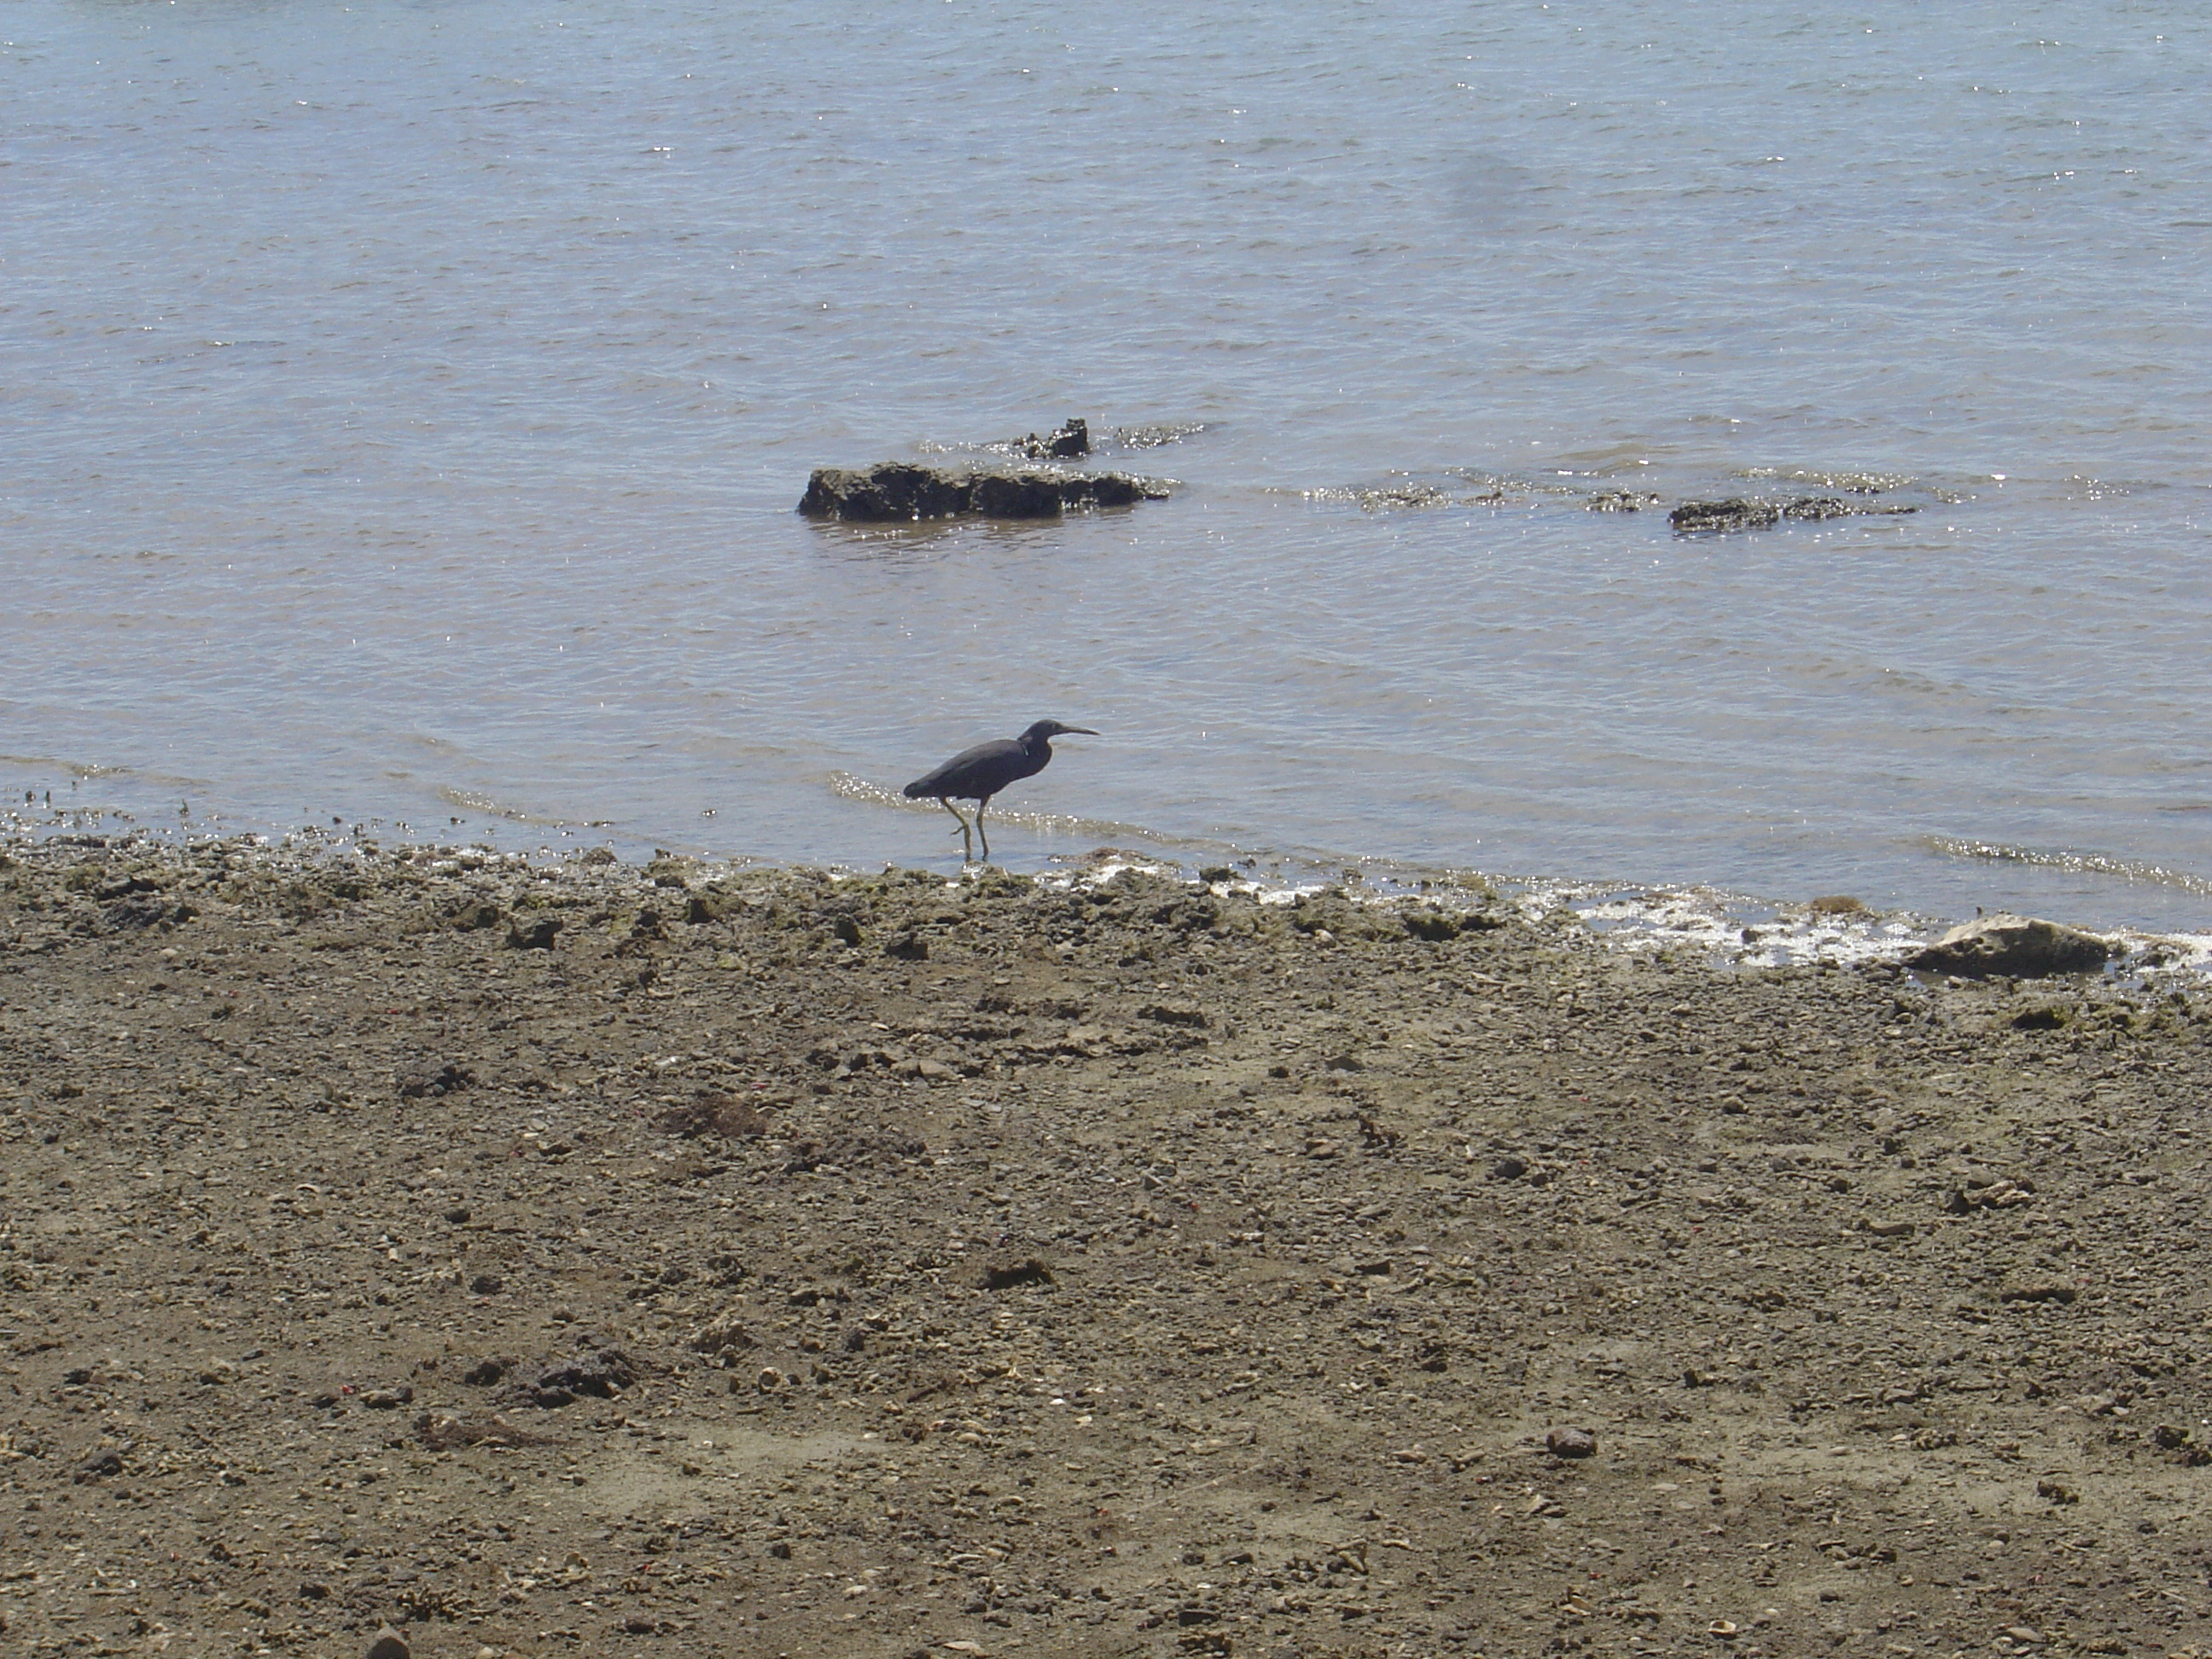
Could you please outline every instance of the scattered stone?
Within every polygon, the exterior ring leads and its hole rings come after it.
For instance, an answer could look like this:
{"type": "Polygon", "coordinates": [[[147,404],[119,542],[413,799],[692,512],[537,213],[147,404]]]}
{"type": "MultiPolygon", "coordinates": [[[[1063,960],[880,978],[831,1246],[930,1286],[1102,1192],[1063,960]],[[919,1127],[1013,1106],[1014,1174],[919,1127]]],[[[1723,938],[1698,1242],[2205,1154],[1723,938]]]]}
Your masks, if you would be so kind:
{"type": "Polygon", "coordinates": [[[387,1626],[380,1629],[367,1650],[363,1659],[410,1659],[410,1650],[407,1643],[398,1632],[387,1626]]]}
{"type": "Polygon", "coordinates": [[[1432,943],[1443,943],[1457,938],[1462,930],[1462,919],[1447,911],[1409,909],[1402,913],[1401,919],[1406,930],[1412,937],[1432,943]]]}
{"type": "Polygon", "coordinates": [[[710,1356],[719,1356],[735,1350],[752,1348],[757,1344],[744,1322],[733,1316],[726,1316],[710,1322],[696,1330],[687,1344],[694,1352],[710,1356]]]}
{"type": "Polygon", "coordinates": [[[719,1092],[702,1091],[688,1102],[664,1109],[656,1119],[656,1125],[665,1132],[691,1139],[710,1135],[727,1139],[757,1138],[767,1132],[767,1120],[758,1107],[748,1101],[719,1092]]]}
{"type": "Polygon", "coordinates": [[[495,1416],[489,1423],[469,1424],[453,1416],[425,1412],[413,1424],[416,1439],[432,1450],[453,1450],[473,1446],[522,1447],[559,1443],[554,1437],[522,1430],[495,1416]]]}
{"type": "Polygon", "coordinates": [[[1810,900],[1808,908],[1812,914],[1818,915],[1862,915],[1870,914],[1868,907],[1855,896],[1845,895],[1818,896],[1810,900]]]}
{"type": "Polygon", "coordinates": [[[981,1279],[982,1288],[988,1291],[1000,1291],[1024,1285],[1055,1284],[1056,1280],[1050,1267],[1040,1259],[1028,1258],[1019,1261],[987,1267],[981,1279]]]}
{"type": "Polygon", "coordinates": [[[479,931],[495,927],[507,919],[505,912],[496,904],[488,899],[472,896],[456,902],[442,913],[441,919],[445,926],[457,932],[479,931]]]}
{"type": "Polygon", "coordinates": [[[153,898],[125,899],[106,908],[102,914],[102,923],[111,932],[130,932],[153,929],[166,933],[197,918],[200,912],[188,902],[153,898]]]}
{"type": "Polygon", "coordinates": [[[1999,975],[2021,978],[2038,978],[2058,974],[2093,972],[2102,967],[2114,951],[2105,939],[2049,921],[2000,914],[1954,927],[1932,945],[1907,958],[1907,965],[1920,970],[1979,978],[1999,975]]]}
{"type": "Polygon", "coordinates": [[[613,1399],[636,1383],[641,1374],[637,1364],[622,1351],[611,1348],[585,1354],[574,1361],[545,1370],[533,1384],[526,1385],[521,1393],[529,1404],[548,1410],[574,1404],[579,1398],[613,1399]]]}
{"type": "Polygon", "coordinates": [[[1546,1449],[1553,1456],[1564,1459],[1581,1459],[1594,1456],[1598,1448],[1597,1437],[1594,1431],[1577,1426],[1550,1429],[1546,1438],[1546,1449]]]}
{"type": "Polygon", "coordinates": [[[404,1062],[394,1070],[394,1085],[402,1098],[440,1097],[467,1088],[474,1081],[472,1072],[450,1062],[430,1058],[419,1058],[404,1062]]]}
{"type": "Polygon", "coordinates": [[[542,912],[520,914],[511,920],[506,942],[509,949],[553,951],[562,924],[559,915],[542,912]]]}

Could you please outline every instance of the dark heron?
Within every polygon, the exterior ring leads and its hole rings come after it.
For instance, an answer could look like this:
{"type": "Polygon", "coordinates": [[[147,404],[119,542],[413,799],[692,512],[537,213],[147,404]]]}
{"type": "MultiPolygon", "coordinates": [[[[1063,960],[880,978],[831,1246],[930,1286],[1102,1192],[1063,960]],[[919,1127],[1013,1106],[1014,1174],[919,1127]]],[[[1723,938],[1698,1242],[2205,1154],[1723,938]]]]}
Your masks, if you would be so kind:
{"type": "Polygon", "coordinates": [[[987,860],[990,853],[982,819],[988,800],[1011,783],[1041,772],[1053,758],[1049,738],[1063,734],[1099,735],[1094,730],[1066,725],[1052,720],[1040,720],[1015,738],[994,740],[968,749],[904,787],[903,795],[914,799],[938,799],[959,823],[965,857],[972,861],[974,848],[968,821],[951,803],[955,797],[977,801],[974,829],[981,840],[983,856],[987,860]]]}

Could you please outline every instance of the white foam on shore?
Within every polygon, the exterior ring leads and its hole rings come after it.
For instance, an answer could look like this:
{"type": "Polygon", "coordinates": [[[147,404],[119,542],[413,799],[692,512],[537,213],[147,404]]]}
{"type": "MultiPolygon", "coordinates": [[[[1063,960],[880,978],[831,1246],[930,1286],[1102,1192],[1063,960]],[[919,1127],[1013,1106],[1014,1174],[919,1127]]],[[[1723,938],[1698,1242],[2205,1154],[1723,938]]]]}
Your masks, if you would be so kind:
{"type": "MultiPolygon", "coordinates": [[[[1686,950],[1718,965],[1772,969],[1823,963],[1843,967],[1903,960],[1942,936],[1954,922],[1916,913],[1818,908],[1810,902],[1786,905],[1710,888],[1651,889],[1607,884],[1498,879],[1493,896],[1465,878],[1419,888],[1240,877],[1224,881],[1193,880],[1176,865],[1111,849],[1110,855],[1036,878],[1042,884],[1062,890],[1106,885],[1126,870],[1181,881],[1220,896],[1246,895],[1264,906],[1287,906],[1333,890],[1353,904],[1463,910],[1500,902],[1534,923],[1568,917],[1601,947],[1644,956],[1686,950]]],[[[2147,982],[2212,976],[2212,934],[2161,934],[2118,928],[2100,933],[2117,947],[2107,976],[2147,982]]]]}
{"type": "Polygon", "coordinates": [[[1528,884],[1514,895],[1515,905],[1533,920],[1570,910],[1605,945],[1639,954],[1687,948],[1718,961],[1749,967],[1781,967],[1817,962],[1845,965],[1900,958],[1943,932],[1945,923],[1910,913],[1883,914],[1865,910],[1818,910],[1809,904],[1780,905],[1705,888],[1659,890],[1548,882],[1528,884]]]}

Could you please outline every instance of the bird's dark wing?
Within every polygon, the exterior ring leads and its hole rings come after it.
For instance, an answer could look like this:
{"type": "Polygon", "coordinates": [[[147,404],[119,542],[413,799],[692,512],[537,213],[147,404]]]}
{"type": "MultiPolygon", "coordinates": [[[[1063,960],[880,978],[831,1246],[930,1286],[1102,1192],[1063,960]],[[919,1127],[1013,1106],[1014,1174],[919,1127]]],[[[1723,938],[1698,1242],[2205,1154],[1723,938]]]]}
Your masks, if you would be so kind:
{"type": "Polygon", "coordinates": [[[975,745],[904,787],[902,794],[914,799],[981,798],[997,793],[1005,784],[1038,769],[1030,766],[1030,757],[1018,740],[1000,739],[975,745]]]}

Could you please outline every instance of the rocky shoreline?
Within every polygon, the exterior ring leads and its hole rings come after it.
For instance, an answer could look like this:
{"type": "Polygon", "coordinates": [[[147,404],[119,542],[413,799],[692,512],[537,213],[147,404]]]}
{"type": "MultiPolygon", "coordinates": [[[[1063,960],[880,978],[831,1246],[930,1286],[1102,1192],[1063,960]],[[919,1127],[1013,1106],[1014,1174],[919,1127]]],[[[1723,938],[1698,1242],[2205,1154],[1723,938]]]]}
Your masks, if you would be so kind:
{"type": "Polygon", "coordinates": [[[12,845],[0,865],[0,1625],[9,1652],[362,1654],[387,1621],[418,1655],[1888,1653],[2182,1653],[2212,1641],[2202,1539],[2212,1478],[2203,1268],[2212,999],[2110,980],[1917,977],[1895,963],[1728,971],[1678,954],[1631,955],[1470,889],[1384,904],[1330,890],[1294,902],[1122,870],[1066,881],[524,860],[465,849],[320,857],[234,842],[167,850],[90,839],[12,845]]]}

